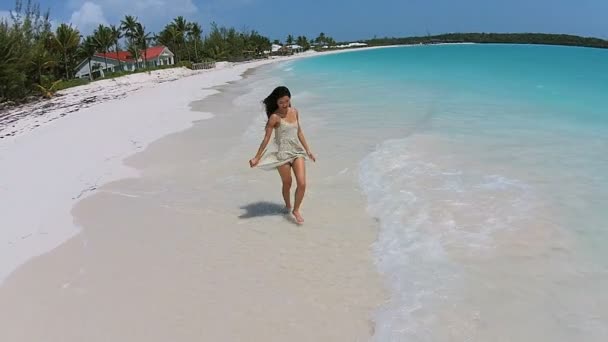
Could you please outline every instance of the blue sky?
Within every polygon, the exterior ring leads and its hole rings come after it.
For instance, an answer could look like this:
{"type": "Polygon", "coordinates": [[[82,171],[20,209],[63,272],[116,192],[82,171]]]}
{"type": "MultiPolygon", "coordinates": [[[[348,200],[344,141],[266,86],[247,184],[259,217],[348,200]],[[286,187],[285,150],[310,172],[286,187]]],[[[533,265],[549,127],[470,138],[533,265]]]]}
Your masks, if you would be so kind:
{"type": "MultiPolygon", "coordinates": [[[[157,32],[174,17],[180,15],[202,24],[205,32],[211,21],[241,29],[255,29],[272,39],[284,39],[287,34],[315,37],[320,32],[324,32],[339,41],[389,36],[396,37],[454,32],[529,32],[562,33],[608,38],[608,0],[421,0],[343,0],[339,1],[317,0],[284,1],[276,0],[38,0],[44,10],[50,7],[52,19],[56,22],[70,22],[87,34],[100,23],[116,24],[127,14],[136,15],[149,31],[157,32]]],[[[14,0],[0,0],[0,16],[6,16],[14,6],[14,0]]]]}

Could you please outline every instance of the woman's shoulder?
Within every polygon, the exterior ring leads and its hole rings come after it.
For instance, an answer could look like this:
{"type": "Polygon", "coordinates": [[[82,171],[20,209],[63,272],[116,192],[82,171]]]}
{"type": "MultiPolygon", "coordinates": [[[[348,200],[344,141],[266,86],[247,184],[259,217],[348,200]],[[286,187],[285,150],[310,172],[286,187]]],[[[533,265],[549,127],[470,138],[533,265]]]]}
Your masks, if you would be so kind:
{"type": "Polygon", "coordinates": [[[269,124],[275,124],[279,122],[280,122],[281,118],[277,113],[274,113],[270,115],[268,119],[269,124]]]}

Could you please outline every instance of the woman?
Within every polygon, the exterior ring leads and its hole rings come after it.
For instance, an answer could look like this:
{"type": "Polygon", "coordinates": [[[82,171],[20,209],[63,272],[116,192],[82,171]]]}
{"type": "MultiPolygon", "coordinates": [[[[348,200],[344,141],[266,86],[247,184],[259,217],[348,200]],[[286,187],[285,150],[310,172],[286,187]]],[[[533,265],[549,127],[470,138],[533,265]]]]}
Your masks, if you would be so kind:
{"type": "Polygon", "coordinates": [[[287,211],[291,210],[290,191],[292,183],[291,173],[292,169],[296,179],[295,201],[292,213],[299,225],[305,222],[299,210],[304,196],[306,186],[305,159],[310,159],[316,162],[315,157],[311,152],[306,141],[300,125],[299,114],[297,110],[291,107],[291,94],[287,87],[279,86],[263,101],[268,119],[265,130],[265,135],[256,155],[248,162],[252,168],[257,166],[263,169],[277,169],[282,181],[282,193],[287,211]],[[272,133],[275,129],[275,140],[278,147],[278,152],[264,153],[272,133]]]}

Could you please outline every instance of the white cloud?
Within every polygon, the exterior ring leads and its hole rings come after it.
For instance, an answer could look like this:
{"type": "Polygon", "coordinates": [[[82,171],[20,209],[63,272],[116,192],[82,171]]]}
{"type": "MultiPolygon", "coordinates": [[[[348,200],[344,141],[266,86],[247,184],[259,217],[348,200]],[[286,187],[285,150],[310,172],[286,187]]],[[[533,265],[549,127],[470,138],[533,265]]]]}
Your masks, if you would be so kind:
{"type": "Polygon", "coordinates": [[[72,0],[67,4],[70,8],[75,9],[80,7],[87,3],[98,6],[106,16],[112,24],[118,25],[125,15],[131,15],[137,17],[140,22],[148,27],[166,24],[175,17],[180,15],[187,16],[198,12],[198,9],[192,0],[87,0],[72,0]]]}
{"type": "Polygon", "coordinates": [[[101,24],[108,25],[108,22],[105,17],[102,7],[97,4],[90,2],[84,2],[78,10],[74,11],[70,19],[70,23],[79,29],[81,33],[87,34],[92,32],[97,25],[101,24]]]}

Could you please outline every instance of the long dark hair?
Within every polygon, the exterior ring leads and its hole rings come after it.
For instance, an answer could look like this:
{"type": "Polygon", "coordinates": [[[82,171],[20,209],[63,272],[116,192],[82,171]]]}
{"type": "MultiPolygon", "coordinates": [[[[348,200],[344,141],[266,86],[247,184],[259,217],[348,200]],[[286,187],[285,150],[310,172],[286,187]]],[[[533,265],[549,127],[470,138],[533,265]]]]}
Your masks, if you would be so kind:
{"type": "Polygon", "coordinates": [[[282,97],[287,96],[291,99],[291,94],[288,88],[284,86],[279,86],[274,89],[271,94],[266,97],[263,101],[268,118],[277,111],[278,107],[277,100],[282,97]]]}

